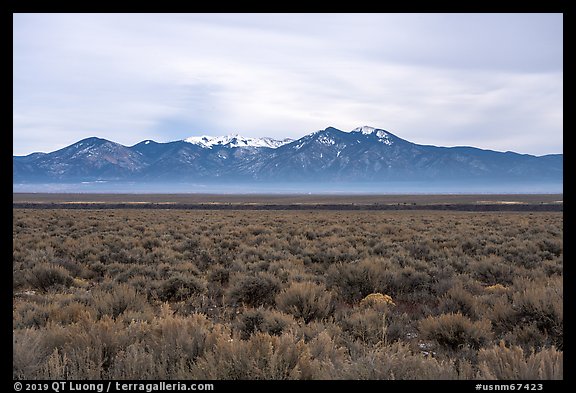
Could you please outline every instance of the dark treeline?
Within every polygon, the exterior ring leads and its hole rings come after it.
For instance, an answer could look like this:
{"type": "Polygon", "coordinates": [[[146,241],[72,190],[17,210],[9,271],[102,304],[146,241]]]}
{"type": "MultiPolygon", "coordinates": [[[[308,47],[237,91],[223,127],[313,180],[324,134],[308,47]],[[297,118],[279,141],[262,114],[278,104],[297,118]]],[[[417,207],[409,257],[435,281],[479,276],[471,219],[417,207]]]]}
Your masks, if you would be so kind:
{"type": "Polygon", "coordinates": [[[289,210],[293,211],[316,210],[357,210],[362,211],[419,210],[484,212],[491,211],[496,212],[500,211],[539,212],[563,212],[563,204],[505,204],[501,203],[487,204],[429,204],[419,205],[414,203],[380,204],[245,204],[227,203],[214,204],[158,203],[84,203],[79,202],[71,203],[41,203],[13,202],[13,208],[18,209],[135,209],[165,209],[188,210],[289,210]]]}

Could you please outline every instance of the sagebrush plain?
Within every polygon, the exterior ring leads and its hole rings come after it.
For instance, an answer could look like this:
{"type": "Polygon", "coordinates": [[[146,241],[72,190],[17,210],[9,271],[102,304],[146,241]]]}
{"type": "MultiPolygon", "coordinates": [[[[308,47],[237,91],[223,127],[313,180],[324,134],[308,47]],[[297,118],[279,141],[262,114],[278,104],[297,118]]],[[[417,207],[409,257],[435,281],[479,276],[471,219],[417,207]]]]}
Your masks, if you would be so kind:
{"type": "Polygon", "coordinates": [[[363,211],[342,211],[99,209],[17,209],[13,209],[13,378],[18,379],[518,379],[563,379],[563,212],[363,211]]]}

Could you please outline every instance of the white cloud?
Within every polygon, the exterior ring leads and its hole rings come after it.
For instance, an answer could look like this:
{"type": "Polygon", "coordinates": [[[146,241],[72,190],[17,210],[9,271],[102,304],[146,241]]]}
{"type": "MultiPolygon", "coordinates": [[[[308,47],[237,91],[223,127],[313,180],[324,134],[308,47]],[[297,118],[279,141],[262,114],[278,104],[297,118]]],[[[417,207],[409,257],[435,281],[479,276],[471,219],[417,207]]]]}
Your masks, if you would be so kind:
{"type": "Polygon", "coordinates": [[[181,139],[194,134],[221,134],[240,131],[248,136],[298,137],[330,125],[347,131],[364,124],[381,127],[413,142],[442,145],[466,145],[536,154],[560,152],[562,145],[562,15],[506,15],[334,14],[264,15],[200,14],[196,15],[148,14],[27,14],[14,16],[14,154],[53,150],[93,134],[128,145],[147,139],[162,141],[181,139]]]}

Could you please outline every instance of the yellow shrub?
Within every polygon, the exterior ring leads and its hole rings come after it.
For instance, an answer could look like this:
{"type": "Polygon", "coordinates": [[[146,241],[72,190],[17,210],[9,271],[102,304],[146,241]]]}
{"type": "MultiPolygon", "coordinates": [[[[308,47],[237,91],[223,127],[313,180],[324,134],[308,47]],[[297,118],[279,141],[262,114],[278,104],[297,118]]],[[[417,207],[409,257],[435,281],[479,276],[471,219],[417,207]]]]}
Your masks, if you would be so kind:
{"type": "Polygon", "coordinates": [[[507,291],[508,289],[508,288],[498,283],[498,284],[488,286],[484,288],[485,290],[486,291],[492,293],[503,293],[507,291]]]}
{"type": "Polygon", "coordinates": [[[360,305],[363,306],[370,306],[380,304],[389,304],[394,306],[396,305],[393,301],[392,297],[388,295],[384,295],[381,293],[371,293],[361,300],[360,305]]]}

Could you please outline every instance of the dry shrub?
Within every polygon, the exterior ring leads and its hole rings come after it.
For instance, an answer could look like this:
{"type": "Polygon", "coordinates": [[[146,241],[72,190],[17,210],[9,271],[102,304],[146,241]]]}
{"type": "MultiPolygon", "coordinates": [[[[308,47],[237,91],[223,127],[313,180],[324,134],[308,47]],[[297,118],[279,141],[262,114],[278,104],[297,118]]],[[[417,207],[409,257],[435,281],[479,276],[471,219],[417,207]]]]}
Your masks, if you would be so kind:
{"type": "Polygon", "coordinates": [[[555,257],[559,257],[563,252],[563,243],[561,238],[559,239],[542,239],[538,244],[540,250],[548,253],[555,257]]]}
{"type": "Polygon", "coordinates": [[[517,346],[506,347],[502,341],[500,344],[491,348],[485,348],[480,350],[478,354],[479,372],[479,378],[484,379],[515,380],[559,380],[563,379],[563,353],[555,348],[545,348],[538,352],[525,353],[521,347],[517,346]]]}
{"type": "Polygon", "coordinates": [[[325,285],[308,282],[298,283],[292,284],[287,288],[280,292],[276,297],[276,305],[280,310],[290,314],[297,318],[302,318],[307,324],[313,320],[321,320],[331,315],[334,309],[333,298],[331,291],[327,291],[325,285]]]}
{"type": "Polygon", "coordinates": [[[412,266],[406,266],[406,267],[396,270],[394,275],[394,279],[391,285],[397,293],[406,294],[422,291],[430,292],[435,279],[425,272],[417,269],[412,266]]]}
{"type": "Polygon", "coordinates": [[[484,289],[486,292],[495,294],[500,295],[501,295],[508,292],[508,288],[500,284],[495,284],[485,287],[484,289]]]}
{"type": "Polygon", "coordinates": [[[439,379],[466,379],[472,375],[472,368],[467,362],[463,362],[457,367],[451,362],[442,361],[432,358],[412,353],[408,345],[401,343],[393,343],[390,345],[378,347],[368,352],[352,362],[348,363],[341,372],[340,376],[346,379],[379,380],[416,380],[439,379]]]}
{"type": "Polygon", "coordinates": [[[72,278],[68,270],[61,266],[50,263],[42,263],[35,266],[28,272],[27,279],[28,284],[34,289],[45,292],[55,287],[69,287],[72,283],[72,278]]]}
{"type": "Polygon", "coordinates": [[[206,285],[203,280],[195,276],[177,274],[169,278],[161,284],[158,290],[158,295],[161,301],[182,301],[194,295],[202,293],[206,291],[206,285]]]}
{"type": "Polygon", "coordinates": [[[115,286],[109,291],[96,291],[93,296],[93,307],[97,310],[98,318],[102,318],[104,316],[108,316],[115,318],[128,311],[138,312],[142,312],[149,308],[145,296],[138,293],[132,286],[125,284],[120,284],[115,286]]]}
{"type": "Polygon", "coordinates": [[[237,327],[240,333],[241,339],[247,339],[253,334],[259,332],[264,332],[273,335],[280,335],[291,327],[295,326],[296,322],[293,317],[276,310],[260,307],[255,309],[246,309],[238,318],[237,327]]]}
{"type": "Polygon", "coordinates": [[[229,337],[229,333],[220,325],[214,324],[203,314],[194,314],[184,317],[173,315],[171,308],[168,304],[163,304],[160,316],[153,321],[152,328],[154,347],[155,352],[165,357],[165,362],[174,366],[183,358],[193,361],[199,356],[203,355],[206,351],[211,349],[221,337],[229,337]]]}
{"type": "Polygon", "coordinates": [[[509,331],[505,333],[503,339],[508,344],[514,343],[512,344],[519,346],[526,351],[530,351],[534,348],[542,348],[550,344],[550,340],[549,337],[541,332],[535,322],[525,324],[520,324],[515,326],[509,331]]]}
{"type": "Polygon", "coordinates": [[[285,334],[279,337],[269,335],[265,333],[257,333],[246,341],[239,341],[222,339],[217,342],[214,350],[207,353],[192,366],[191,373],[192,378],[197,379],[259,380],[268,379],[278,380],[297,379],[312,379],[317,371],[313,364],[307,347],[304,342],[291,335],[285,334]]]}
{"type": "Polygon", "coordinates": [[[375,282],[377,273],[373,266],[364,262],[356,264],[341,264],[331,265],[326,272],[328,287],[338,292],[343,300],[351,304],[357,302],[369,294],[375,292],[375,282]]]}
{"type": "Polygon", "coordinates": [[[328,331],[323,330],[307,343],[312,358],[320,364],[319,374],[316,377],[320,379],[328,379],[337,378],[340,372],[346,364],[348,356],[347,357],[348,350],[340,344],[330,335],[328,331]]]}
{"type": "Polygon", "coordinates": [[[360,302],[360,306],[365,307],[369,307],[376,306],[382,304],[386,304],[394,306],[397,305],[393,301],[392,297],[389,295],[384,295],[381,293],[372,293],[363,298],[360,302]]]}
{"type": "Polygon", "coordinates": [[[473,277],[477,280],[486,285],[505,284],[511,284],[515,276],[514,267],[509,262],[505,262],[503,258],[491,255],[483,258],[470,264],[469,269],[473,277]]]}
{"type": "Polygon", "coordinates": [[[373,345],[385,340],[387,336],[387,326],[386,315],[382,312],[378,310],[370,308],[354,311],[350,311],[350,313],[342,319],[340,324],[342,327],[343,331],[349,334],[353,340],[359,340],[363,343],[373,345]]]}
{"type": "Polygon", "coordinates": [[[420,321],[419,328],[423,338],[436,341],[441,346],[453,351],[470,347],[474,349],[478,349],[490,341],[492,337],[491,324],[489,320],[473,321],[467,317],[459,313],[454,314],[442,314],[436,317],[428,317],[420,321]]]}
{"type": "Polygon", "coordinates": [[[460,313],[468,317],[473,318],[477,315],[478,303],[474,297],[474,296],[460,285],[450,289],[443,295],[440,298],[438,309],[442,313],[446,314],[451,313],[460,313]]]}
{"type": "Polygon", "coordinates": [[[83,379],[96,380],[105,379],[107,375],[103,366],[109,364],[109,359],[103,357],[104,352],[97,348],[88,347],[84,349],[73,348],[68,350],[54,349],[52,353],[47,358],[42,367],[42,374],[45,379],[58,380],[64,380],[69,379],[74,380],[83,379]]]}
{"type": "Polygon", "coordinates": [[[49,319],[52,308],[48,305],[42,304],[38,304],[34,302],[14,301],[13,308],[13,329],[19,329],[33,327],[40,327],[45,326],[49,319]]]}
{"type": "Polygon", "coordinates": [[[230,271],[222,266],[217,266],[211,270],[208,276],[208,281],[212,284],[216,284],[222,286],[224,286],[228,284],[230,276],[230,271]]]}
{"type": "Polygon", "coordinates": [[[14,210],[13,249],[13,377],[23,379],[174,379],[219,378],[267,379],[276,378],[354,379],[560,378],[563,341],[562,244],[562,213],[361,212],[339,211],[280,212],[202,211],[125,209],[100,212],[84,210],[14,210]],[[492,336],[507,343],[505,349],[493,347],[492,336]],[[382,301],[387,293],[398,306],[382,301]]]}
{"type": "Polygon", "coordinates": [[[56,304],[52,306],[54,306],[50,311],[48,318],[49,322],[57,323],[63,325],[67,325],[72,324],[78,322],[86,317],[86,314],[94,313],[93,308],[84,304],[75,301],[67,304],[56,304]]]}
{"type": "Polygon", "coordinates": [[[227,293],[229,303],[236,304],[244,304],[251,307],[256,307],[264,305],[272,305],[274,302],[274,298],[280,287],[279,280],[269,274],[263,273],[258,273],[255,276],[241,275],[235,279],[227,293]]]}
{"type": "Polygon", "coordinates": [[[518,284],[527,286],[519,292],[514,293],[513,300],[515,306],[516,318],[523,324],[535,323],[538,328],[541,332],[549,337],[551,344],[556,346],[561,349],[563,346],[563,289],[562,278],[552,278],[543,284],[534,283],[518,284]]]}
{"type": "Polygon", "coordinates": [[[31,379],[41,377],[40,371],[46,352],[42,344],[43,340],[42,332],[36,329],[27,328],[14,331],[13,336],[13,344],[12,348],[13,358],[13,379],[31,379]]]}

